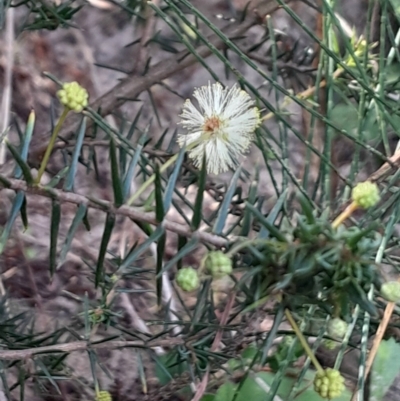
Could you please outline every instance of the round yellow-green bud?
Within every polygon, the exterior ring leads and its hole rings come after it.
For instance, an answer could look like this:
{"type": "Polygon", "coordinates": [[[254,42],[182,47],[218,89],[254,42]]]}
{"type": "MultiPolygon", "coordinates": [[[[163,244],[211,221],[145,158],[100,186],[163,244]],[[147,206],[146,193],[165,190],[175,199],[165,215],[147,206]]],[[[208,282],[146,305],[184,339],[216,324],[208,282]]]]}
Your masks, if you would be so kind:
{"type": "Polygon", "coordinates": [[[342,339],[345,335],[347,331],[348,327],[348,325],[346,322],[339,318],[334,318],[329,321],[327,328],[328,335],[333,338],[338,339],[342,339]]]}
{"type": "Polygon", "coordinates": [[[358,207],[365,209],[369,208],[375,205],[379,202],[380,198],[379,189],[376,183],[373,183],[369,181],[364,182],[360,183],[355,186],[352,191],[352,200],[356,203],[358,207]]]}
{"type": "Polygon", "coordinates": [[[321,372],[317,372],[314,381],[314,390],[322,397],[330,400],[335,398],[341,395],[345,388],[344,383],[344,379],[341,375],[339,371],[329,368],[321,372]]]}
{"type": "Polygon", "coordinates": [[[112,401],[112,397],[110,393],[108,391],[104,391],[104,390],[96,393],[96,401],[112,401]]]}
{"type": "Polygon", "coordinates": [[[204,262],[204,266],[207,272],[211,274],[213,278],[221,278],[232,273],[232,262],[230,257],[225,254],[221,251],[211,251],[206,255],[204,262]]]}
{"type": "Polygon", "coordinates": [[[62,89],[57,91],[57,95],[61,103],[66,107],[78,113],[80,113],[88,104],[88,93],[86,89],[81,86],[76,82],[71,82],[67,83],[64,83],[62,89]]]}
{"type": "Polygon", "coordinates": [[[381,294],[383,298],[390,302],[399,302],[400,300],[400,282],[396,281],[385,282],[381,287],[381,294]]]}
{"type": "Polygon", "coordinates": [[[176,282],[179,287],[183,290],[188,292],[196,290],[199,286],[200,284],[200,280],[197,271],[191,267],[187,267],[180,269],[177,273],[176,278],[176,282]]]}

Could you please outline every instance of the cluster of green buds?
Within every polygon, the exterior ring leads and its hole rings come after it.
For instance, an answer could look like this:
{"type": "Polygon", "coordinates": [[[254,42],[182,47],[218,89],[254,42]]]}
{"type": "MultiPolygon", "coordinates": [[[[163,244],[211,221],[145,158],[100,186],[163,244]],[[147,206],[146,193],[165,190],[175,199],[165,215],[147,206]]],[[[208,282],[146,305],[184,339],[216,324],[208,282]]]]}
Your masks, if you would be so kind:
{"type": "MultiPolygon", "coordinates": [[[[211,275],[213,279],[219,279],[232,273],[232,262],[229,256],[221,251],[210,251],[205,257],[202,262],[202,268],[204,268],[207,273],[211,275]]],[[[186,267],[178,270],[176,277],[176,283],[181,289],[188,292],[196,290],[200,284],[200,280],[198,271],[191,267],[186,267]]]]}
{"type": "Polygon", "coordinates": [[[369,181],[364,182],[360,183],[355,186],[352,191],[352,199],[355,204],[359,207],[365,209],[375,206],[380,200],[380,196],[379,189],[376,183],[373,183],[369,181]]]}
{"type": "Polygon", "coordinates": [[[199,287],[200,283],[200,281],[198,273],[194,268],[190,267],[186,267],[181,269],[177,272],[176,278],[176,282],[179,287],[183,290],[187,292],[190,292],[195,290],[199,287]]]}
{"type": "Polygon", "coordinates": [[[57,95],[61,103],[67,108],[78,113],[82,112],[82,111],[88,104],[88,93],[86,89],[81,86],[76,82],[70,82],[68,83],[64,83],[62,87],[57,93],[57,95]]]}
{"type": "Polygon", "coordinates": [[[341,395],[341,393],[345,390],[344,379],[338,370],[329,368],[317,373],[314,380],[314,390],[322,397],[330,400],[335,398],[341,395]]]}
{"type": "Polygon", "coordinates": [[[96,394],[96,401],[112,401],[112,397],[110,393],[108,391],[102,390],[103,391],[98,391],[96,394]]]}
{"type": "Polygon", "coordinates": [[[232,261],[230,257],[221,251],[212,251],[207,254],[203,262],[205,270],[215,279],[221,278],[232,273],[232,261]]]}
{"type": "Polygon", "coordinates": [[[400,301],[400,282],[396,281],[385,282],[381,287],[381,291],[380,291],[383,298],[390,302],[394,302],[396,303],[400,301]]]}

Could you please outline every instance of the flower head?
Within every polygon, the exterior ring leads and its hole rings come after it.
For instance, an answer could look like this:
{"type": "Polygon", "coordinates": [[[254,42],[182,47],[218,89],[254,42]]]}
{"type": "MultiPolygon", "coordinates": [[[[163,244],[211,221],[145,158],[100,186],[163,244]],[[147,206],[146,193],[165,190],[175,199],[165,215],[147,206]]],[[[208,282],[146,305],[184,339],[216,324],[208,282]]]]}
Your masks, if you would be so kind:
{"type": "Polygon", "coordinates": [[[81,86],[76,82],[71,82],[69,83],[64,83],[61,90],[57,91],[57,95],[61,103],[66,107],[78,113],[82,111],[84,107],[88,106],[88,93],[86,89],[81,86]]]}
{"type": "Polygon", "coordinates": [[[176,282],[181,289],[187,292],[190,292],[195,290],[199,287],[200,283],[200,280],[197,271],[191,267],[185,267],[180,269],[177,273],[176,278],[176,282]]]}
{"type": "Polygon", "coordinates": [[[358,207],[365,209],[369,208],[376,205],[380,199],[379,189],[376,183],[368,182],[370,181],[366,181],[357,184],[352,191],[352,200],[356,203],[358,207]]]}
{"type": "Polygon", "coordinates": [[[189,147],[189,156],[193,161],[196,167],[201,168],[204,155],[206,156],[207,172],[216,174],[223,172],[236,165],[238,156],[244,153],[249,147],[253,138],[254,131],[261,123],[260,114],[258,108],[253,106],[254,102],[247,93],[235,85],[231,89],[223,88],[219,82],[196,89],[194,95],[198,102],[200,111],[195,107],[190,100],[186,101],[183,108],[181,124],[188,129],[188,134],[178,135],[178,142],[181,148],[185,145],[189,147]]]}
{"type": "Polygon", "coordinates": [[[344,379],[338,370],[328,368],[321,372],[317,372],[314,381],[314,389],[322,398],[326,398],[330,400],[340,396],[345,389],[344,383],[344,379]]]}
{"type": "Polygon", "coordinates": [[[221,278],[232,273],[232,263],[231,258],[221,251],[210,251],[206,256],[204,260],[204,266],[207,271],[211,274],[213,278],[221,278]]]}

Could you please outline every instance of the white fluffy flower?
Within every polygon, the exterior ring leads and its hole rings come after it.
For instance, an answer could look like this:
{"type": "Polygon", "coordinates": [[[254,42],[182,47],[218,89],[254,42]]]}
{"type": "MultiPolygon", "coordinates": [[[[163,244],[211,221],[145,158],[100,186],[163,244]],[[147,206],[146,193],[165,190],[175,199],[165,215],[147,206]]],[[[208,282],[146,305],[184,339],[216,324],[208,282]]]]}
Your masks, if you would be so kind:
{"type": "Polygon", "coordinates": [[[212,85],[204,86],[195,90],[194,95],[198,102],[200,111],[194,106],[190,100],[186,100],[183,108],[181,124],[187,129],[189,133],[179,135],[177,140],[180,147],[187,146],[189,150],[189,156],[193,161],[196,167],[201,168],[204,154],[206,155],[207,172],[217,174],[237,165],[237,158],[249,148],[255,130],[261,123],[260,114],[258,108],[253,106],[254,102],[247,93],[235,85],[230,89],[224,89],[219,82],[212,85]]]}

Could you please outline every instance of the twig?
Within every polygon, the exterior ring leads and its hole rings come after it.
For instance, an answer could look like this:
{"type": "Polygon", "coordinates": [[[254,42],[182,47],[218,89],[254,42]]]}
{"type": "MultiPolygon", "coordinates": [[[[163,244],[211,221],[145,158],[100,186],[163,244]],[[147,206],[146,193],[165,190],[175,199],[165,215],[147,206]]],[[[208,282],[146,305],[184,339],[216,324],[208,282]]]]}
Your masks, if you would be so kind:
{"type": "Polygon", "coordinates": [[[145,341],[112,341],[96,343],[92,343],[84,341],[78,341],[61,344],[57,344],[20,350],[0,350],[0,360],[23,360],[31,358],[35,355],[39,354],[59,352],[64,352],[87,351],[91,349],[113,349],[130,347],[143,348],[168,347],[185,344],[185,341],[181,338],[169,338],[167,339],[161,339],[147,342],[145,341]]]}
{"type": "Polygon", "coordinates": [[[88,197],[81,195],[67,192],[57,189],[39,186],[30,187],[23,181],[14,179],[6,178],[0,175],[0,181],[7,184],[6,188],[16,191],[21,190],[28,194],[37,195],[57,200],[61,203],[69,203],[77,205],[83,204],[90,208],[115,213],[113,214],[128,217],[134,220],[151,224],[157,226],[161,224],[166,230],[188,237],[195,237],[201,242],[208,243],[220,248],[228,245],[228,240],[217,235],[201,231],[197,231],[193,232],[189,226],[165,219],[162,223],[156,221],[155,213],[147,213],[138,208],[123,205],[117,208],[110,202],[103,200],[93,200],[88,197]]]}
{"type": "Polygon", "coordinates": [[[372,182],[376,182],[381,180],[387,176],[393,169],[398,168],[400,167],[400,151],[397,151],[394,155],[390,157],[388,161],[383,164],[377,171],[370,175],[371,176],[367,179],[372,182]]]}
{"type": "Polygon", "coordinates": [[[378,328],[374,342],[367,359],[365,371],[365,378],[368,376],[377,352],[381,341],[388,325],[392,314],[394,309],[395,303],[393,302],[388,302],[382,319],[378,328]]]}
{"type": "MultiPolygon", "coordinates": [[[[194,64],[198,61],[198,57],[205,59],[213,53],[209,46],[204,45],[197,48],[197,57],[191,54],[186,50],[180,52],[166,60],[162,60],[153,67],[149,69],[148,73],[144,76],[129,75],[113,88],[90,105],[91,109],[96,110],[101,110],[101,116],[107,116],[116,108],[124,104],[127,100],[134,99],[140,94],[148,89],[152,86],[194,64]]],[[[242,37],[245,32],[260,21],[260,18],[272,13],[280,7],[275,0],[263,0],[257,5],[252,8],[252,13],[248,10],[248,14],[253,14],[253,17],[247,19],[238,26],[230,26],[225,32],[226,36],[232,38],[242,37]]],[[[78,129],[80,117],[71,114],[60,133],[61,136],[68,137],[69,133],[74,132],[78,129]]],[[[37,148],[31,150],[30,159],[34,164],[38,161],[48,145],[40,144],[37,148]]],[[[208,42],[218,49],[222,49],[226,44],[217,34],[213,34],[208,38],[208,42]]]]}
{"type": "MultiPolygon", "coordinates": [[[[380,323],[375,336],[372,347],[368,355],[365,367],[364,376],[365,381],[369,374],[379,347],[388,325],[394,309],[395,303],[393,302],[388,302],[386,307],[384,313],[383,317],[380,323]]],[[[350,401],[357,401],[357,395],[359,391],[358,386],[354,390],[350,401]]]]}

